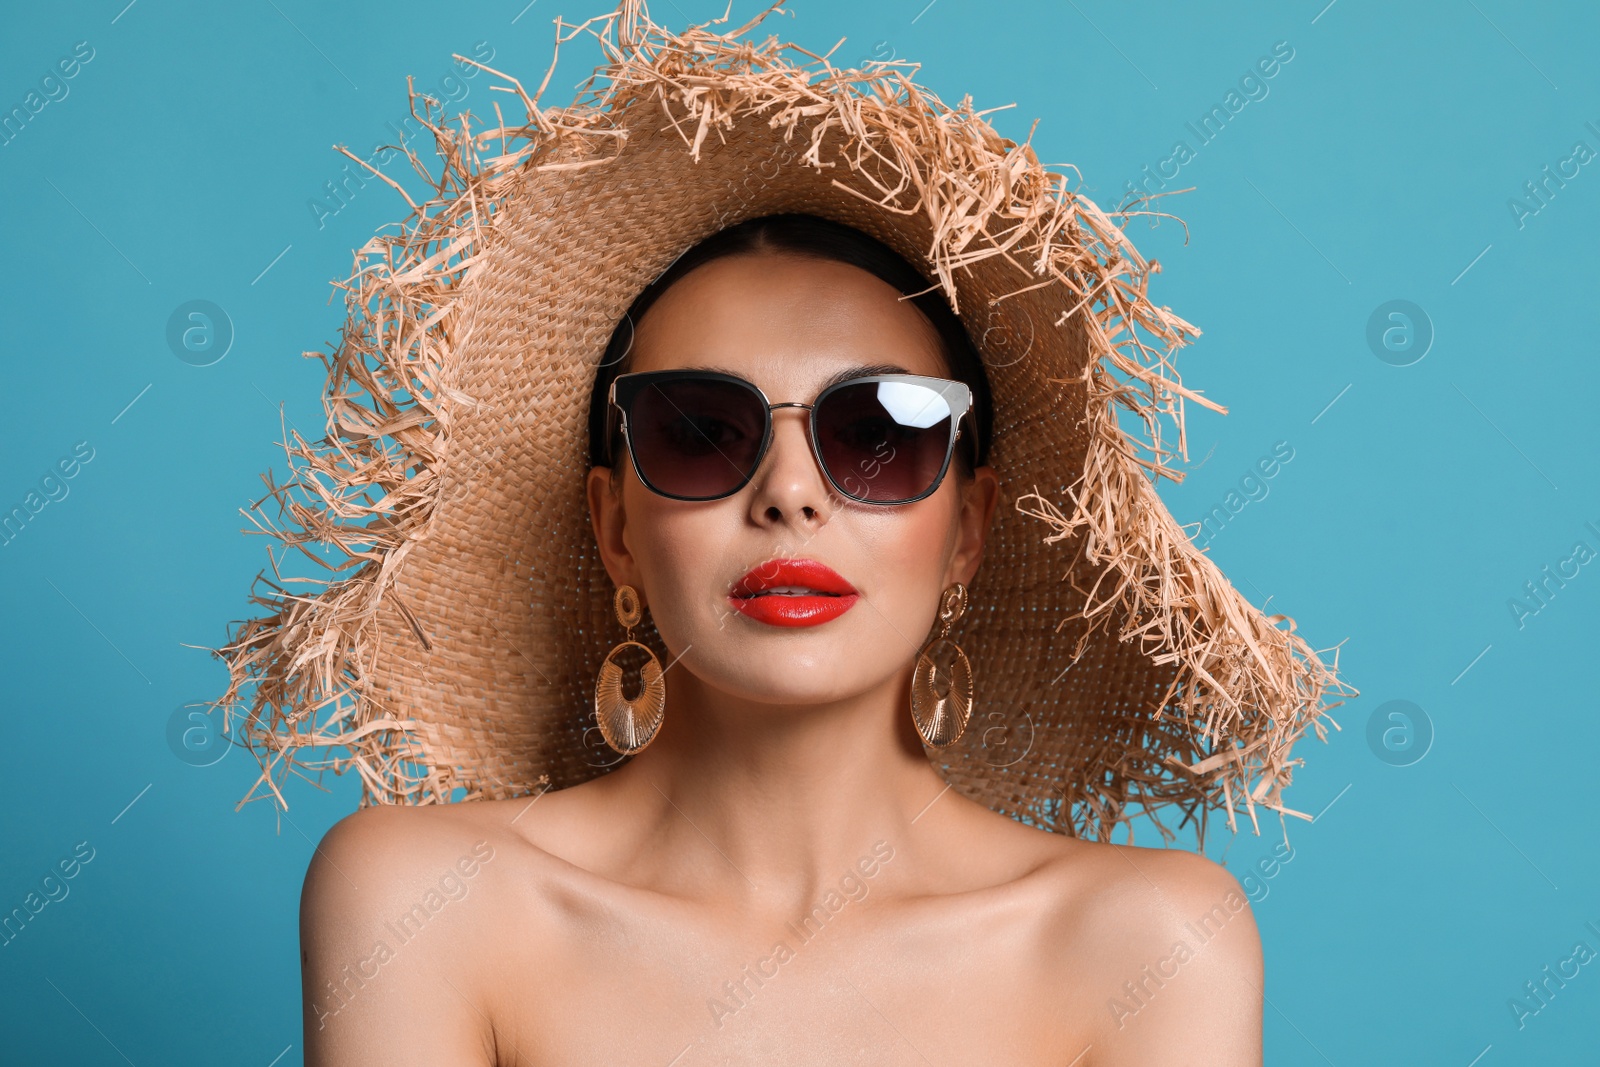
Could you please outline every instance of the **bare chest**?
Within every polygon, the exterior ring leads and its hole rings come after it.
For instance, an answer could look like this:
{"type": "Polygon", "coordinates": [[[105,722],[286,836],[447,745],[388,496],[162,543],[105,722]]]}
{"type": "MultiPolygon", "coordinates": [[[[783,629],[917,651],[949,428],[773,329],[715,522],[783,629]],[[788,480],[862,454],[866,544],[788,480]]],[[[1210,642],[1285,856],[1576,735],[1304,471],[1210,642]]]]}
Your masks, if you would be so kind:
{"type": "Polygon", "coordinates": [[[657,1063],[665,1065],[1006,1063],[1019,1065],[1072,1063],[1088,1043],[1090,1004],[1073,993],[1070,962],[1057,958],[1043,917],[1022,897],[905,905],[837,897],[782,922],[748,923],[690,908],[569,907],[543,916],[525,939],[509,935],[493,1014],[508,1063],[512,1037],[524,1064],[657,1063]]]}

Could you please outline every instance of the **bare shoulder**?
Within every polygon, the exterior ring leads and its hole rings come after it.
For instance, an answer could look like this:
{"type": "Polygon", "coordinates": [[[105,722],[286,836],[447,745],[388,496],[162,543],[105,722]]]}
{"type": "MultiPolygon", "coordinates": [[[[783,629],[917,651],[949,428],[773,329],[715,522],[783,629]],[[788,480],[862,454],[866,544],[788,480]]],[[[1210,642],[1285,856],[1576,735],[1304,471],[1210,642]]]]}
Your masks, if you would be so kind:
{"type": "Polygon", "coordinates": [[[1199,854],[1175,849],[1155,849],[1072,840],[1063,842],[1046,874],[1059,902],[1056,925],[1058,957],[1069,973],[1061,979],[1085,1012],[1094,1047],[1085,1066],[1157,1062],[1234,1065],[1260,1063],[1262,958],[1258,931],[1246,893],[1228,869],[1199,854]]]}
{"type": "Polygon", "coordinates": [[[434,890],[454,895],[485,883],[480,873],[518,843],[518,837],[468,804],[429,806],[381,806],[362,809],[333,824],[317,846],[309,864],[302,895],[302,918],[342,920],[360,912],[379,909],[434,890]]]}
{"type": "Polygon", "coordinates": [[[507,910],[506,879],[499,874],[527,851],[493,814],[464,805],[366,808],[342,819],[325,833],[309,864],[301,896],[300,922],[307,1064],[396,1062],[427,1052],[422,1061],[444,1064],[484,1064],[494,1062],[493,1039],[480,1014],[482,969],[465,964],[490,958],[507,910]]]}
{"type": "Polygon", "coordinates": [[[1224,867],[1202,855],[1182,849],[1160,849],[1073,840],[1071,848],[1056,865],[1057,877],[1073,880],[1084,904],[1084,916],[1098,928],[1128,939],[1152,931],[1174,933],[1220,907],[1230,917],[1240,917],[1253,934],[1254,926],[1247,897],[1236,878],[1224,867]]]}

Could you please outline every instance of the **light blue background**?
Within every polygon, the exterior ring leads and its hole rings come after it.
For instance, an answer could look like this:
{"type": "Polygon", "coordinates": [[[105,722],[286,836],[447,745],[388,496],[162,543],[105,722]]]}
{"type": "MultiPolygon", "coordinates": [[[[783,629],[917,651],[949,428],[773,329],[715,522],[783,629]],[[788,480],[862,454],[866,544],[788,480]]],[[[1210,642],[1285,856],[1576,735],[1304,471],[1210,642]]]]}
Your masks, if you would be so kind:
{"type": "MultiPolygon", "coordinates": [[[[1595,430],[1600,164],[1588,164],[1519,228],[1507,203],[1580,140],[1600,151],[1599,14],[1588,4],[1302,2],[1210,4],[798,0],[770,25],[819,51],[848,35],[840,61],[893,54],[923,62],[922,81],[952,104],[968,91],[1005,134],[1022,139],[1036,115],[1038,156],[1082,168],[1085,192],[1109,208],[1145,164],[1153,165],[1279,40],[1295,55],[1170,185],[1196,190],[1162,201],[1189,224],[1131,222],[1132,240],[1163,264],[1154,297],[1206,331],[1179,361],[1188,383],[1231,408],[1226,418],[1190,405],[1190,477],[1161,491],[1180,520],[1196,521],[1281,440],[1295,456],[1209,544],[1214,558],[1252,599],[1293,615],[1314,648],[1342,644],[1339,665],[1362,695],[1333,714],[1344,730],[1305,745],[1290,802],[1320,818],[1289,826],[1296,851],[1255,904],[1267,958],[1266,1060],[1273,1064],[1542,1064],[1594,1062],[1600,964],[1588,965],[1519,1029],[1507,1002],[1581,941],[1600,951],[1600,864],[1594,848],[1600,564],[1589,563],[1520,628],[1507,603],[1581,541],[1600,551],[1595,430]],[[1365,337],[1373,309],[1396,298],[1420,305],[1436,333],[1425,359],[1403,368],[1378,359],[1365,337]],[[1368,718],[1397,698],[1420,705],[1436,733],[1425,759],[1401,768],[1381,761],[1367,742],[1368,718]]],[[[0,39],[0,111],[14,107],[79,40],[96,54],[0,153],[6,237],[0,280],[6,432],[0,510],[15,507],[82,440],[93,458],[0,554],[7,773],[0,775],[0,911],[9,911],[81,840],[96,856],[0,955],[7,1062],[293,1064],[301,1058],[295,908],[313,840],[356,803],[353,779],[297,786],[281,825],[266,802],[233,811],[255,768],[241,752],[201,769],[175,759],[165,732],[174,707],[219,694],[226,672],[195,645],[221,644],[266,556],[237,511],[263,491],[256,472],[282,466],[280,421],[319,436],[321,364],[298,355],[334,339],[343,313],[328,288],[376,226],[401,216],[399,197],[373,183],[320,229],[307,204],[342,167],[333,142],[366,154],[406,112],[405,75],[436,88],[456,53],[487,41],[496,66],[536,83],[549,61],[556,13],[577,21],[608,9],[594,0],[316,5],[306,0],[245,0],[234,5],[116,0],[13,8],[0,39]],[[212,367],[180,362],[164,339],[169,314],[193,298],[220,304],[237,329],[230,353],[212,367]]],[[[651,14],[675,27],[721,14],[721,0],[657,0],[651,14]]],[[[597,56],[574,41],[546,99],[560,104],[597,56]]],[[[1276,840],[1277,822],[1233,841],[1226,860],[1240,874],[1276,840]]],[[[462,105],[487,110],[486,78],[476,79],[462,105]]],[[[758,9],[736,0],[735,25],[758,9]]]]}

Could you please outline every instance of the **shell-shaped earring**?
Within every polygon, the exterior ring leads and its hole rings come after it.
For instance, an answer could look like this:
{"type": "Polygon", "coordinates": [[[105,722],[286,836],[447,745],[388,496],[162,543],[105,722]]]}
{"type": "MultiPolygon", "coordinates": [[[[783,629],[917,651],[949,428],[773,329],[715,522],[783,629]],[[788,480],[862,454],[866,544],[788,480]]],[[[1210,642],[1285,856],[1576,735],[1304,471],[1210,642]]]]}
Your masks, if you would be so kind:
{"type": "Polygon", "coordinates": [[[664,719],[666,691],[661,662],[649,648],[633,640],[633,629],[642,620],[642,610],[637,592],[632,586],[622,585],[615,594],[614,607],[618,621],[627,631],[627,639],[612,649],[600,667],[595,694],[596,721],[607,744],[621,754],[630,755],[643,750],[655,738],[664,719]],[[629,648],[641,650],[647,658],[640,669],[640,691],[631,698],[624,694],[624,670],[617,659],[629,648]]]}
{"type": "Polygon", "coordinates": [[[939,614],[940,628],[938,634],[927,642],[919,652],[911,688],[911,711],[918,733],[929,747],[944,748],[953,745],[963,734],[970,720],[973,698],[973,682],[970,664],[963,650],[948,638],[949,630],[962,615],[967,605],[967,589],[962,583],[956,583],[943,592],[939,614]]]}

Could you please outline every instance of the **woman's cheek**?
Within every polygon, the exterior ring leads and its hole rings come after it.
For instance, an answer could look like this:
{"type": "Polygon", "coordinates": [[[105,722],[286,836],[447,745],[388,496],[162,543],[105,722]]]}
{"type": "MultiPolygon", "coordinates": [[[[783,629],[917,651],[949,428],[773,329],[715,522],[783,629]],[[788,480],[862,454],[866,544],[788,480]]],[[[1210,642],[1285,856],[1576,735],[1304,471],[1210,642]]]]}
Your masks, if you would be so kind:
{"type": "Polygon", "coordinates": [[[640,518],[643,535],[629,539],[644,583],[646,602],[659,633],[674,655],[715,622],[721,599],[721,582],[730,565],[726,557],[729,538],[724,523],[716,522],[718,508],[652,508],[648,504],[634,513],[640,518]]]}

